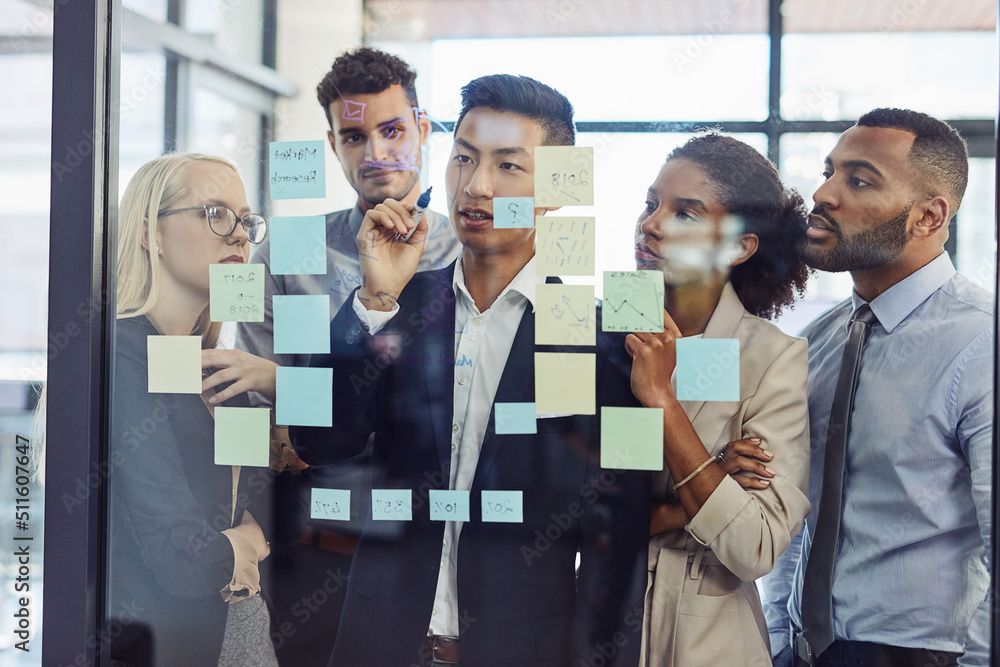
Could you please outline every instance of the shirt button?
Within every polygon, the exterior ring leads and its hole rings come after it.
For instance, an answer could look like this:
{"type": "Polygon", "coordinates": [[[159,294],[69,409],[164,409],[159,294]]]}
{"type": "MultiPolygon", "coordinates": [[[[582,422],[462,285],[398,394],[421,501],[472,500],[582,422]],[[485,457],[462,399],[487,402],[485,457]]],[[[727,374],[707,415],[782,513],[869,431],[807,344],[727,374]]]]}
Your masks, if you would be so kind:
{"type": "Polygon", "coordinates": [[[457,451],[457,445],[453,443],[451,446],[451,452],[453,453],[457,451]]]}
{"type": "Polygon", "coordinates": [[[460,428],[458,424],[456,423],[454,423],[452,428],[454,434],[458,432],[460,428]]]}
{"type": "Polygon", "coordinates": [[[360,323],[354,323],[351,327],[351,333],[355,335],[360,334],[361,330],[361,326],[360,323]]]}
{"type": "Polygon", "coordinates": [[[473,323],[477,326],[481,325],[482,320],[481,317],[474,317],[473,319],[473,323]]]}
{"type": "Polygon", "coordinates": [[[464,385],[467,383],[467,379],[464,375],[459,377],[458,382],[459,385],[464,385]]]}
{"type": "Polygon", "coordinates": [[[475,341],[477,337],[477,333],[473,332],[469,334],[469,340],[471,341],[475,341]]]}
{"type": "MultiPolygon", "coordinates": [[[[437,608],[436,607],[432,609],[432,616],[437,616],[438,612],[437,608]]],[[[443,563],[442,564],[443,566],[443,563]]]]}

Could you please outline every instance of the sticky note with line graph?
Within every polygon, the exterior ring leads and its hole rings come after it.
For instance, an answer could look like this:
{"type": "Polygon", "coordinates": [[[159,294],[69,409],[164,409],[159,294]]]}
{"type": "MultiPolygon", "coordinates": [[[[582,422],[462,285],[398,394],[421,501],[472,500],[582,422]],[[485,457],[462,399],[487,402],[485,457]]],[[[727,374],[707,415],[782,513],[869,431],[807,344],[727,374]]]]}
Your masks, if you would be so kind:
{"type": "Polygon", "coordinates": [[[642,270],[625,272],[609,271],[604,272],[604,287],[602,313],[602,331],[607,332],[662,332],[664,327],[664,291],[663,274],[659,271],[642,270]]]}

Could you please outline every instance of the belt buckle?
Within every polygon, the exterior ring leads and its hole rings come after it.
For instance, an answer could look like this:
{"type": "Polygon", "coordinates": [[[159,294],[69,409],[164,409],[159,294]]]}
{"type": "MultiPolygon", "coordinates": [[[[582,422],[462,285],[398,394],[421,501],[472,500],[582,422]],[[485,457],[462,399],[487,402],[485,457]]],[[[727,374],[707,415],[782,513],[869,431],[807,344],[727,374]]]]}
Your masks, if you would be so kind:
{"type": "Polygon", "coordinates": [[[434,664],[449,665],[457,665],[459,662],[446,660],[438,655],[439,641],[443,649],[444,645],[457,643],[459,638],[454,636],[442,635],[435,635],[432,639],[432,652],[431,659],[434,664]]]}
{"type": "Polygon", "coordinates": [[[816,658],[813,653],[812,648],[802,632],[796,632],[794,635],[794,641],[793,646],[796,657],[804,662],[811,667],[815,667],[816,663],[816,658]]]}

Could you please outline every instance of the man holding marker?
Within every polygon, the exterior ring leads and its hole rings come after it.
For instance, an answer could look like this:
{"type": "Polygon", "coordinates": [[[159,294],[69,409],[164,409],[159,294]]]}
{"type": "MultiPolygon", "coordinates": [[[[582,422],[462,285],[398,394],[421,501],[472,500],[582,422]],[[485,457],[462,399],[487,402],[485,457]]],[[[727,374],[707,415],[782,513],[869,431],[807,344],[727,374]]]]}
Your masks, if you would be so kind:
{"type": "MultiPolygon", "coordinates": [[[[572,105],[559,92],[527,77],[493,74],[466,85],[446,178],[452,223],[464,249],[459,260],[444,270],[417,274],[430,228],[426,219],[413,220],[411,205],[389,199],[367,212],[360,231],[362,285],[331,323],[331,355],[314,357],[312,365],[334,368],[334,428],[291,427],[293,441],[302,458],[313,465],[336,461],[359,452],[375,429],[373,487],[402,493],[408,515],[383,522],[370,515],[358,545],[331,665],[633,665],[638,663],[648,528],[649,473],[601,469],[596,415],[538,415],[529,428],[510,434],[497,427],[496,405],[535,401],[535,346],[534,317],[536,277],[533,228],[496,228],[493,215],[495,197],[532,197],[535,147],[574,144],[572,105]],[[492,517],[494,494],[500,494],[513,516],[492,517]]],[[[594,363],[597,405],[636,405],[630,391],[629,369],[621,336],[598,335],[596,345],[560,349],[586,356],[594,363]]],[[[535,207],[537,216],[554,209],[535,207]]]]}

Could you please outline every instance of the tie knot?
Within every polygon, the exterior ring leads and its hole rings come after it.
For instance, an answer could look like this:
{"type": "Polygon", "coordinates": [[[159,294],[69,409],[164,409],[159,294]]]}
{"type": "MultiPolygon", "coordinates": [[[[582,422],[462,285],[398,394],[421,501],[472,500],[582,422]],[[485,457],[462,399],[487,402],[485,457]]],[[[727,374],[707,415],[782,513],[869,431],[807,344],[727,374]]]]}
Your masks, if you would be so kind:
{"type": "Polygon", "coordinates": [[[855,311],[854,317],[852,322],[860,322],[869,326],[877,322],[877,318],[868,304],[864,304],[855,311]]]}

